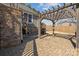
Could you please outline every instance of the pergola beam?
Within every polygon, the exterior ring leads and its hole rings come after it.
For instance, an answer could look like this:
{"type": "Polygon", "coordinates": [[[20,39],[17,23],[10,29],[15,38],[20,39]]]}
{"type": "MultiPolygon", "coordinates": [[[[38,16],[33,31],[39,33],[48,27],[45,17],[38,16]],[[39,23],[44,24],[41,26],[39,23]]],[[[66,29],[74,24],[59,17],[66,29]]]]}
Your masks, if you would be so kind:
{"type": "Polygon", "coordinates": [[[54,13],[57,11],[62,10],[71,6],[77,5],[75,3],[73,4],[71,4],[67,6],[61,7],[56,10],[51,11],[46,13],[44,13],[40,16],[47,14],[54,13]]]}
{"type": "MultiPolygon", "coordinates": [[[[71,4],[63,7],[60,7],[58,6],[58,9],[57,10],[54,7],[52,7],[54,10],[50,10],[49,8],[48,11],[45,10],[46,12],[40,15],[40,17],[45,18],[45,19],[50,19],[50,20],[58,20],[58,19],[63,19],[67,17],[63,17],[65,13],[62,14],[62,13],[58,12],[63,10],[65,12],[67,11],[69,12],[69,8],[67,8],[76,5],[76,4],[71,4]],[[58,15],[58,14],[60,14],[58,15]],[[63,17],[63,18],[62,17],[63,17]]],[[[69,17],[69,15],[68,16],[69,19],[72,16],[73,17],[75,16],[72,14],[72,12],[68,13],[72,15],[69,17]]]]}

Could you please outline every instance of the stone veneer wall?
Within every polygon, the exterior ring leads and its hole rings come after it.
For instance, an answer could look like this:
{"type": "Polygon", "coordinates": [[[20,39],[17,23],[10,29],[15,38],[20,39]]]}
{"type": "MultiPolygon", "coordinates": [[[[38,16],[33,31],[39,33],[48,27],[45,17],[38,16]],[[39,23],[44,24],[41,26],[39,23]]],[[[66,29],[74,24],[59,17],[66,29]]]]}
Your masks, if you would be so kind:
{"type": "Polygon", "coordinates": [[[18,9],[14,9],[4,6],[0,4],[0,47],[9,47],[20,44],[21,42],[21,28],[19,20],[19,18],[21,14],[21,13],[18,9]]]}

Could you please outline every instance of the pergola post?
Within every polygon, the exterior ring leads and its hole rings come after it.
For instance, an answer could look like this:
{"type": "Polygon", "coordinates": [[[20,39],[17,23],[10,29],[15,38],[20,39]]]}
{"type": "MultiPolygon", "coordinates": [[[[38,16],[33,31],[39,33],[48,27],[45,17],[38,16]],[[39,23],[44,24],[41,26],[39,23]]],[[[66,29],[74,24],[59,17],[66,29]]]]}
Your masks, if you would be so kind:
{"type": "Polygon", "coordinates": [[[77,9],[76,10],[76,17],[77,23],[76,34],[76,45],[77,51],[77,55],[79,55],[79,8],[77,9]]]}
{"type": "Polygon", "coordinates": [[[41,19],[38,19],[38,37],[40,40],[41,34],[41,23],[40,25],[41,19]]]}
{"type": "Polygon", "coordinates": [[[52,21],[53,25],[52,23],[53,31],[53,37],[55,33],[54,34],[55,28],[55,23],[56,22],[52,21]]]}
{"type": "Polygon", "coordinates": [[[77,31],[76,29],[77,36],[76,34],[77,40],[77,48],[79,48],[79,20],[77,18],[77,31]]]}
{"type": "Polygon", "coordinates": [[[22,25],[23,16],[23,12],[21,12],[20,24],[21,28],[20,26],[21,34],[21,43],[23,40],[23,34],[21,33],[23,33],[22,29],[23,23],[22,25]]]}

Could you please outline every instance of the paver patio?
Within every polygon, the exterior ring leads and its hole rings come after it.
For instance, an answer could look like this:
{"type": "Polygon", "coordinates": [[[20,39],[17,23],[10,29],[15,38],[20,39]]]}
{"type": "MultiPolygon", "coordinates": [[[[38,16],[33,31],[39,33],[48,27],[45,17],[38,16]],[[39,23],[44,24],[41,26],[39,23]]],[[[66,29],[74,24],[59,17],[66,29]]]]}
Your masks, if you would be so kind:
{"type": "Polygon", "coordinates": [[[61,55],[59,56],[64,55],[68,56],[71,55],[77,55],[77,49],[75,47],[75,50],[73,46],[70,41],[70,40],[64,38],[58,37],[47,36],[47,37],[37,40],[36,39],[37,47],[38,55],[43,56],[52,56],[52,55],[56,56],[61,55]]]}
{"type": "Polygon", "coordinates": [[[63,38],[59,37],[47,36],[43,38],[39,39],[34,37],[34,36],[31,37],[30,35],[27,39],[27,37],[25,38],[23,43],[20,45],[15,47],[7,48],[6,48],[0,51],[0,55],[1,55],[5,56],[3,55],[8,56],[6,55],[11,56],[22,56],[20,55],[25,56],[31,56],[35,55],[42,56],[58,56],[61,55],[59,56],[63,55],[61,56],[65,55],[67,56],[71,55],[69,56],[73,55],[77,55],[77,51],[76,47],[75,50],[73,46],[70,41],[70,40],[63,38]],[[34,41],[35,39],[35,43],[34,41]]]}

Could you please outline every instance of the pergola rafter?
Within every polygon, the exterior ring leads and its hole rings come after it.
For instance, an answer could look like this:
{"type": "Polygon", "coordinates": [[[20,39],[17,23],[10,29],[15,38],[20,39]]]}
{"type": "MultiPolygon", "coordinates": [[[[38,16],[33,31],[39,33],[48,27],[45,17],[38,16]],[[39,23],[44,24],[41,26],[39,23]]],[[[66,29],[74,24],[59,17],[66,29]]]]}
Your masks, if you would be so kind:
{"type": "Polygon", "coordinates": [[[66,11],[65,12],[59,19],[64,19],[69,18],[73,18],[72,14],[70,12],[66,11]]]}
{"type": "Polygon", "coordinates": [[[64,13],[58,12],[58,16],[57,16],[56,20],[59,20],[61,16],[62,17],[65,13],[62,9],[62,12],[64,13]]]}
{"type": "MultiPolygon", "coordinates": [[[[70,17],[74,17],[74,10],[71,11],[71,10],[69,11],[69,8],[66,7],[66,8],[64,7],[64,9],[58,8],[58,10],[55,11],[53,10],[52,11],[50,10],[48,12],[46,11],[46,13],[41,14],[41,16],[45,16],[41,18],[47,18],[52,20],[53,19],[53,20],[58,20],[59,18],[61,19],[60,17],[58,17],[58,15],[60,16],[60,15],[62,15],[62,12],[59,12],[59,11],[68,12],[69,14],[68,16],[71,15],[70,17]],[[48,16],[51,15],[52,17],[48,16]],[[60,9],[61,9],[61,10],[60,9]],[[46,16],[47,15],[47,16],[46,16]]],[[[64,20],[64,17],[63,17],[64,20]]],[[[74,6],[74,4],[73,5],[74,6]]],[[[72,5],[71,6],[72,6],[72,5]]],[[[70,7],[70,6],[69,6],[70,7]]],[[[66,14],[66,13],[65,14],[66,14]]],[[[63,14],[64,15],[64,14],[63,14]]]]}
{"type": "Polygon", "coordinates": [[[59,9],[52,8],[54,9],[49,11],[51,12],[43,13],[41,14],[43,15],[53,13],[57,11],[62,10],[69,7],[76,5],[77,4],[73,4],[66,6],[65,5],[62,7],[57,8],[59,9]]]}

